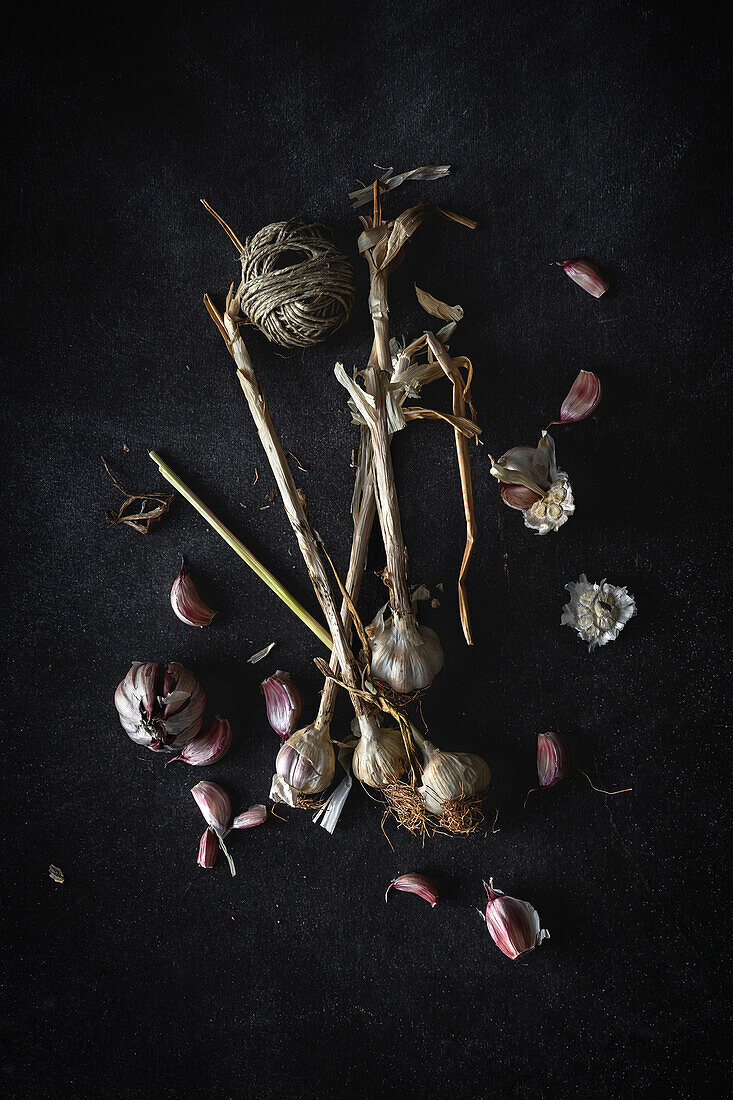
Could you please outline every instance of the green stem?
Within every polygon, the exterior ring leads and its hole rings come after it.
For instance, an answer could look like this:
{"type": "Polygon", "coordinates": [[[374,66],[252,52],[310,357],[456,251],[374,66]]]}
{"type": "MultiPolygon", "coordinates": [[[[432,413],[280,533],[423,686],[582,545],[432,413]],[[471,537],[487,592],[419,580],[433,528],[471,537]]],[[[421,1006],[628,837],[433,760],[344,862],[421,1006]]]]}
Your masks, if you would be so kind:
{"type": "Polygon", "coordinates": [[[253,571],[319,639],[328,649],[332,650],[332,641],[328,632],[285,588],[277,579],[214,514],[203,502],[160,457],[156,452],[150,450],[149,455],[157,465],[161,474],[196,510],[253,571]]]}

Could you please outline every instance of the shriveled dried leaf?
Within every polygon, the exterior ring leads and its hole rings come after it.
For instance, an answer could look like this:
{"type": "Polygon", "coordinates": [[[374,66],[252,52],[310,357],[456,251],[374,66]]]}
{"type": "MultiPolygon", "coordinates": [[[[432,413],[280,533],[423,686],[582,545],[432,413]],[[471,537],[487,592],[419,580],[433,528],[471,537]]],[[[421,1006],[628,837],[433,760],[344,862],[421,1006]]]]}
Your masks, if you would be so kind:
{"type": "MultiPolygon", "coordinates": [[[[449,164],[439,166],[425,166],[393,175],[393,168],[388,169],[380,178],[380,188],[382,192],[393,190],[409,180],[433,180],[441,178],[449,174],[450,170],[449,164]]],[[[372,201],[373,195],[373,185],[363,186],[350,193],[349,197],[352,201],[352,207],[356,209],[372,201]]]]}
{"type": "Polygon", "coordinates": [[[415,284],[415,288],[417,299],[424,310],[431,315],[445,321],[452,322],[457,322],[463,319],[464,315],[463,309],[460,305],[450,306],[436,298],[428,292],[424,291],[415,284]]]}
{"type": "Polygon", "coordinates": [[[431,208],[431,204],[427,202],[421,202],[407,209],[395,218],[389,236],[386,241],[386,248],[383,256],[378,263],[378,268],[381,272],[390,265],[397,257],[406,243],[423,222],[431,208]]]}
{"type": "Polygon", "coordinates": [[[442,216],[448,220],[462,225],[467,228],[476,229],[479,223],[475,220],[463,215],[436,205],[435,206],[436,211],[442,216]]]}

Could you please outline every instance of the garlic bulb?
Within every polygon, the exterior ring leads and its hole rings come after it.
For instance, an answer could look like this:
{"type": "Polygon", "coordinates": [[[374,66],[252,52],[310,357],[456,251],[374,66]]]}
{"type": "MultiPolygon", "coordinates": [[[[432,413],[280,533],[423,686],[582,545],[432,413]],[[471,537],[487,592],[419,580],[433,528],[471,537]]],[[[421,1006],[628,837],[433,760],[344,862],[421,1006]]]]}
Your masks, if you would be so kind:
{"type": "Polygon", "coordinates": [[[403,738],[399,730],[390,728],[381,729],[376,717],[358,716],[352,723],[352,731],[359,734],[359,739],[353,753],[352,770],[357,779],[368,787],[381,788],[398,781],[408,768],[403,738]]]}
{"type": "Polygon", "coordinates": [[[590,651],[615,639],[626,624],[636,613],[636,603],[625,587],[617,587],[609,584],[604,580],[599,584],[588,582],[586,575],[581,574],[578,582],[571,582],[565,586],[571,598],[562,613],[561,624],[573,627],[584,641],[588,642],[590,651]]]}
{"type": "Polygon", "coordinates": [[[114,700],[122,726],[133,741],[154,751],[175,751],[187,745],[199,732],[206,703],[206,694],[194,675],[177,662],[165,664],[158,662],[135,662],[125,678],[117,687],[114,700]]]}
{"type": "Polygon", "coordinates": [[[554,441],[545,430],[537,448],[526,446],[513,447],[496,461],[492,460],[491,473],[501,484],[500,493],[507,506],[522,511],[525,526],[541,535],[560,528],[575,511],[573,493],[566,473],[557,468],[554,441]]]}
{"type": "Polygon", "coordinates": [[[452,802],[485,793],[489,788],[491,780],[491,772],[488,764],[480,757],[474,754],[445,752],[438,749],[427,740],[421,748],[425,763],[422,776],[422,784],[418,789],[428,812],[440,817],[452,802]]]}
{"type": "Polygon", "coordinates": [[[404,617],[390,616],[386,621],[382,607],[368,629],[371,645],[371,668],[373,675],[387,684],[394,690],[405,694],[427,688],[444,665],[444,655],[438,636],[432,629],[418,624],[414,616],[404,617]]]}
{"type": "Polygon", "coordinates": [[[271,801],[285,803],[292,806],[297,804],[299,796],[309,796],[320,793],[330,785],[335,771],[335,756],[329,733],[329,725],[319,725],[317,720],[313,724],[296,731],[281,747],[276,758],[276,774],[273,778],[270,794],[271,801]]]}

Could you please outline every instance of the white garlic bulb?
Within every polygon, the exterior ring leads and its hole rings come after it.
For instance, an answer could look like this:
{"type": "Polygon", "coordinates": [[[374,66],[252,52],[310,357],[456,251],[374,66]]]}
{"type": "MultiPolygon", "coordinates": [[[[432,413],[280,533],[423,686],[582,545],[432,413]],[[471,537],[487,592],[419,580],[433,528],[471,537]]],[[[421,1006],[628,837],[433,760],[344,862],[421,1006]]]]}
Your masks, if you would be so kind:
{"type": "Polygon", "coordinates": [[[276,774],[273,778],[270,794],[272,802],[282,802],[292,806],[296,806],[299,795],[308,796],[320,793],[330,785],[335,771],[335,757],[328,726],[316,722],[292,734],[279,750],[276,760],[276,774]]]}
{"type": "Polygon", "coordinates": [[[380,728],[377,718],[369,716],[358,716],[352,723],[352,731],[359,734],[359,740],[354,750],[352,761],[352,769],[356,778],[365,785],[376,788],[382,788],[398,781],[408,768],[403,738],[399,730],[391,728],[380,728]]]}
{"type": "Polygon", "coordinates": [[[437,816],[442,815],[450,802],[484,793],[489,789],[491,781],[491,772],[488,763],[475,754],[444,752],[438,749],[427,740],[422,747],[425,764],[419,789],[427,810],[437,816]]]}
{"type": "Polygon", "coordinates": [[[375,677],[383,681],[397,692],[408,693],[427,688],[444,665],[444,655],[438,636],[432,629],[418,624],[414,616],[404,617],[390,616],[385,622],[384,607],[378,613],[368,630],[371,644],[371,669],[375,677]]]}

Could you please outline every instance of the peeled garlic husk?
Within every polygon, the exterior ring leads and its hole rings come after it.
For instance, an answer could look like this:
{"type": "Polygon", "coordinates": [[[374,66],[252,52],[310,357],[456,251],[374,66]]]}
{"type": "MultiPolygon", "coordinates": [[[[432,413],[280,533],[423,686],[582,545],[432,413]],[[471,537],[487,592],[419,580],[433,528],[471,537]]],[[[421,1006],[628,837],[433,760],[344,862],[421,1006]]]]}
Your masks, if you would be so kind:
{"type": "Polygon", "coordinates": [[[383,681],[397,692],[408,693],[427,688],[443,667],[444,655],[438,636],[431,628],[419,625],[414,616],[399,618],[394,615],[385,620],[383,607],[378,613],[368,630],[371,646],[371,670],[375,677],[383,681]]]}
{"type": "Polygon", "coordinates": [[[330,737],[330,727],[317,721],[296,731],[282,746],[276,758],[276,774],[273,779],[270,795],[271,800],[295,806],[300,795],[309,796],[320,793],[330,785],[335,771],[335,756],[330,737]]]}
{"type": "Polygon", "coordinates": [[[355,746],[352,761],[352,770],[356,778],[365,785],[375,788],[382,788],[398,781],[407,769],[407,759],[402,735],[397,729],[380,727],[376,716],[357,716],[352,723],[352,732],[359,735],[359,740],[355,746]]]}
{"type": "Polygon", "coordinates": [[[635,601],[626,588],[608,584],[605,580],[598,584],[589,582],[585,574],[581,574],[578,582],[572,582],[564,586],[571,596],[562,613],[561,624],[573,627],[584,641],[589,642],[589,651],[616,639],[627,623],[636,613],[635,601]]]}
{"type": "Polygon", "coordinates": [[[422,748],[425,763],[422,776],[422,784],[418,789],[428,812],[440,817],[450,804],[458,800],[485,793],[489,789],[491,781],[491,772],[488,763],[475,754],[446,752],[440,750],[426,740],[422,748]]]}
{"type": "Polygon", "coordinates": [[[154,751],[175,751],[187,745],[199,732],[206,703],[206,694],[192,673],[177,662],[134,662],[125,679],[117,687],[114,700],[122,726],[133,741],[154,751]]]}

